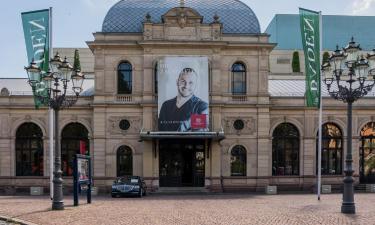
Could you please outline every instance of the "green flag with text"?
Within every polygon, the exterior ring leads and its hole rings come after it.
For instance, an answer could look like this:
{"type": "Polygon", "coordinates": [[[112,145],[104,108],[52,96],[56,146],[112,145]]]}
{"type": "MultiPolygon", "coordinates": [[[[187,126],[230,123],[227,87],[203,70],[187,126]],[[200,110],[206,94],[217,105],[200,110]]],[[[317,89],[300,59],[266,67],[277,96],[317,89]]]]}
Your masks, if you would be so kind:
{"type": "MultiPolygon", "coordinates": [[[[41,10],[21,13],[22,20],[25,40],[27,52],[28,62],[29,63],[34,59],[35,63],[41,68],[42,74],[47,72],[49,67],[48,63],[49,59],[49,41],[50,35],[49,26],[50,28],[49,13],[50,13],[49,9],[44,9],[46,10],[41,10]]],[[[33,90],[35,105],[36,108],[44,104],[37,98],[35,98],[35,94],[38,93],[38,95],[48,95],[48,91],[44,88],[43,81],[33,90]]]]}
{"type": "Polygon", "coordinates": [[[304,52],[305,60],[306,87],[306,101],[307,107],[319,107],[320,103],[321,86],[320,83],[320,50],[319,17],[319,13],[313,11],[300,8],[299,10],[300,20],[300,24],[302,40],[302,44],[304,52]]]}

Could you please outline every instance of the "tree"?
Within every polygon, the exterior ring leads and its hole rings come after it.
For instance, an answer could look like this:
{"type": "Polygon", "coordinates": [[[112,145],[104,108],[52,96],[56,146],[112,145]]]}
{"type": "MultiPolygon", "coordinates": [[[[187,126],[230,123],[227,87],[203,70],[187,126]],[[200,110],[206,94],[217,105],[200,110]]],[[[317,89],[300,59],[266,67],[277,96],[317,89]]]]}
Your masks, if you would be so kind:
{"type": "Polygon", "coordinates": [[[294,51],[293,53],[292,64],[292,71],[295,72],[300,72],[300,66],[299,53],[298,51],[294,51]]]}
{"type": "Polygon", "coordinates": [[[80,62],[79,53],[78,49],[76,49],[74,55],[74,63],[73,67],[74,71],[79,71],[77,70],[81,71],[81,67],[80,62]]]}
{"type": "Polygon", "coordinates": [[[329,60],[329,54],[327,51],[323,53],[322,65],[329,60]]]}

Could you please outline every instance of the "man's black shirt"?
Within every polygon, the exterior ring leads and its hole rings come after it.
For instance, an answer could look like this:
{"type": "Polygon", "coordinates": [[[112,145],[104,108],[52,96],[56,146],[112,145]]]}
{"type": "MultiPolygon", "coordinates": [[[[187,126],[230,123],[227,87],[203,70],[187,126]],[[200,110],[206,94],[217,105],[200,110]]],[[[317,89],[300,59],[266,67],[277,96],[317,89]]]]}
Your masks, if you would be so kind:
{"type": "Polygon", "coordinates": [[[191,127],[190,118],[192,114],[207,114],[208,104],[199,98],[194,95],[179,108],[176,105],[177,97],[169,100],[165,101],[162,105],[159,116],[158,125],[159,131],[191,131],[191,127]]]}

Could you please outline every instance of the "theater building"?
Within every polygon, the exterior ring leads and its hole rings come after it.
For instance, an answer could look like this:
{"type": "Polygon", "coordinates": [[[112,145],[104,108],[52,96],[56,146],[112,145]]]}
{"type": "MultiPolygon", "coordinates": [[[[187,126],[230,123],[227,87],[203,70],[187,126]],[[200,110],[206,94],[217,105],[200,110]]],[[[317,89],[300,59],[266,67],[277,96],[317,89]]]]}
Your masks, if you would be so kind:
{"type": "MultiPolygon", "coordinates": [[[[61,112],[60,133],[65,187],[72,186],[71,161],[74,154],[81,152],[92,156],[94,184],[101,191],[108,190],[115,176],[138,175],[144,177],[150,191],[157,191],[170,187],[184,188],[189,187],[202,191],[263,191],[267,185],[276,185],[279,189],[312,190],[316,182],[316,159],[318,120],[318,109],[305,107],[303,71],[297,74],[285,69],[291,64],[277,58],[289,57],[293,49],[277,52],[277,43],[270,40],[270,34],[261,33],[257,17],[248,6],[237,0],[176,1],[172,0],[149,1],[121,0],[111,8],[104,19],[101,31],[94,33],[94,40],[87,42],[89,49],[80,49],[82,66],[88,77],[81,98],[75,106],[61,112]]],[[[3,190],[27,188],[31,186],[49,187],[49,139],[48,108],[35,109],[26,79],[0,79],[0,186],[3,190]]],[[[346,105],[330,98],[326,95],[324,99],[324,116],[322,169],[323,183],[340,187],[343,177],[344,159],[346,152],[346,105]]],[[[356,184],[375,183],[375,138],[374,91],[354,104],[353,119],[353,150],[356,184]]],[[[73,49],[60,49],[60,55],[72,56],[73,49]]]]}

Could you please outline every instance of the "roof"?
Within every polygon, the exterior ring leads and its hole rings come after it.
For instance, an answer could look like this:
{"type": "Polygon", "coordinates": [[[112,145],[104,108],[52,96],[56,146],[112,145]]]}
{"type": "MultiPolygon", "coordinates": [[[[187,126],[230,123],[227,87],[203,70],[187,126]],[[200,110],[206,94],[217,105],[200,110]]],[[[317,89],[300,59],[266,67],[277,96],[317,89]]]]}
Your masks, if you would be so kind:
{"type": "MultiPolygon", "coordinates": [[[[329,15],[323,15],[322,21],[323,29],[323,50],[335,50],[337,44],[340,47],[345,47],[352,37],[360,44],[363,50],[372,50],[375,46],[375,29],[371,29],[375,23],[375,16],[351,16],[329,15]]],[[[300,24],[299,15],[295,14],[276,14],[268,26],[265,32],[271,35],[269,39],[271,43],[278,43],[275,49],[282,50],[295,50],[302,49],[302,44],[300,30],[300,24]]]]}
{"type": "MultiPolygon", "coordinates": [[[[305,88],[306,88],[304,79],[292,80],[294,79],[275,79],[273,80],[269,80],[268,85],[269,83],[269,94],[273,97],[304,97],[305,93],[305,88]]],[[[329,95],[325,84],[323,81],[321,85],[322,95],[324,97],[329,97],[329,95]]],[[[370,97],[375,96],[375,88],[370,91],[366,97],[370,97]]]]}
{"type": "MultiPolygon", "coordinates": [[[[151,21],[154,23],[161,23],[161,17],[171,9],[180,6],[178,0],[121,0],[113,6],[108,12],[104,20],[102,27],[102,32],[111,32],[138,33],[142,33],[143,27],[142,21],[143,22],[147,13],[151,14],[151,21]]],[[[194,9],[203,16],[203,23],[211,23],[215,20],[213,18],[216,13],[220,18],[220,20],[223,25],[223,33],[234,34],[260,34],[260,26],[257,18],[252,9],[242,2],[238,0],[185,0],[185,7],[189,7],[194,9]]]]}
{"type": "MultiPolygon", "coordinates": [[[[11,96],[12,95],[32,95],[32,91],[31,87],[28,82],[28,79],[24,78],[0,78],[0,90],[4,88],[7,88],[11,96]]],[[[81,96],[93,96],[94,94],[94,79],[85,79],[82,86],[83,90],[80,95],[81,96]]],[[[72,89],[71,82],[69,82],[67,90],[69,95],[72,95],[73,93],[72,89]]]]}

